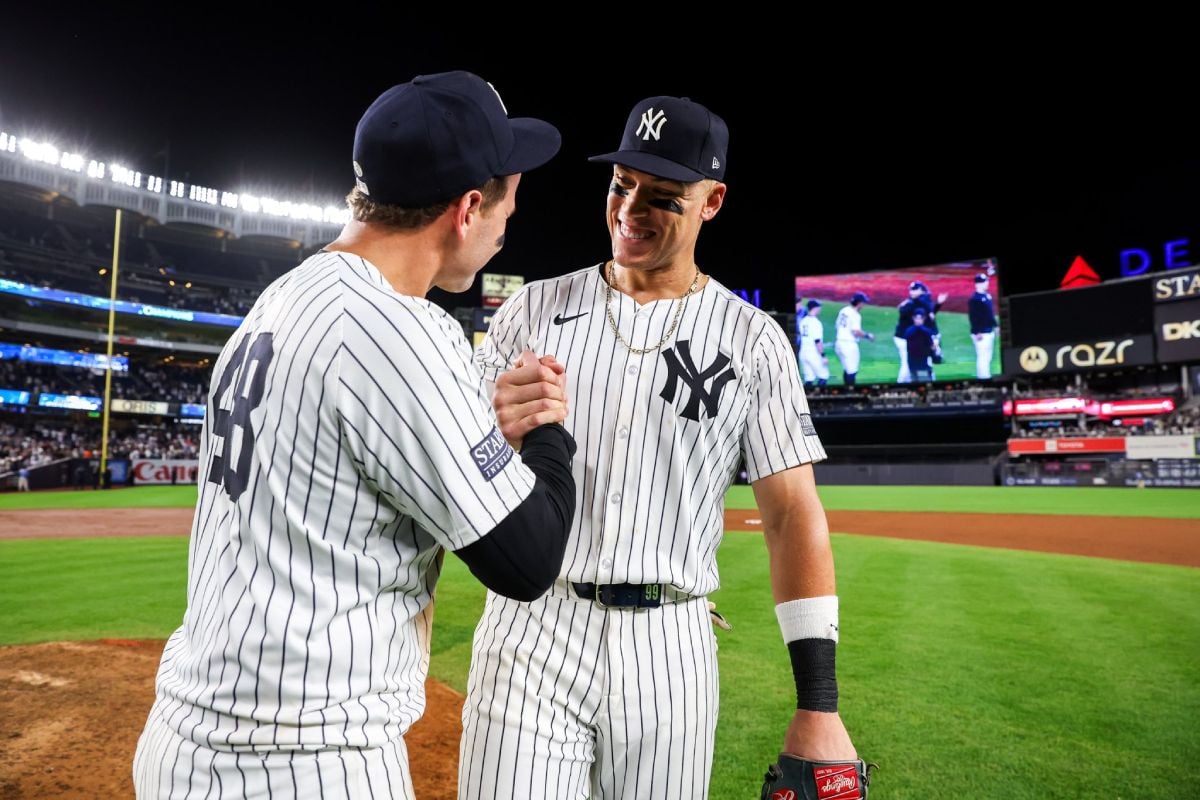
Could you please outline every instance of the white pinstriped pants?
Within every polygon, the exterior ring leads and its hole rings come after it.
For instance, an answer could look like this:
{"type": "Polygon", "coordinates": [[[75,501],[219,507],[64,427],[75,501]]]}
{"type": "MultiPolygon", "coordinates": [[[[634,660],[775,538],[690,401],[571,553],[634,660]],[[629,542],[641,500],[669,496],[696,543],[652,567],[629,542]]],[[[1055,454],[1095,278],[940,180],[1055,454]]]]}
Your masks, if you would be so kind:
{"type": "Polygon", "coordinates": [[[236,752],[211,750],[184,738],[162,722],[154,709],[139,740],[133,764],[133,781],[137,800],[178,800],[235,798],[285,800],[292,798],[321,798],[325,800],[414,800],[405,743],[400,739],[380,748],[344,748],[314,751],[280,750],[265,752],[236,752]]]}
{"type": "Polygon", "coordinates": [[[578,597],[561,581],[539,600],[523,604],[489,592],[484,615],[475,632],[459,767],[459,800],[517,799],[595,800],[694,800],[707,797],[718,708],[718,676],[715,639],[704,597],[653,609],[604,609],[578,597]]]}

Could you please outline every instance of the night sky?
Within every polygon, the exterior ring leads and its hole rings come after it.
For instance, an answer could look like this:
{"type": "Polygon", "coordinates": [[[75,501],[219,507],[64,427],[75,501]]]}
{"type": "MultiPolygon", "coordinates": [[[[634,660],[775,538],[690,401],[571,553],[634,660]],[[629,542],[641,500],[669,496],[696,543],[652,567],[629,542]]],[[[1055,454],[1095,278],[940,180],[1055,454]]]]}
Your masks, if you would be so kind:
{"type": "Polygon", "coordinates": [[[294,8],[264,22],[194,3],[185,18],[166,4],[111,20],[93,12],[16,10],[0,24],[0,130],[50,139],[64,149],[215,188],[334,203],[350,188],[352,132],[361,113],[381,91],[414,75],[463,67],[493,81],[513,116],[539,116],[559,126],[565,141],[557,160],[524,178],[506,248],[487,268],[537,279],[603,260],[608,246],[603,217],[608,168],[586,162],[586,156],[615,149],[631,104],[656,93],[689,96],[726,118],[731,131],[726,208],[702,234],[698,262],[728,286],[762,288],[766,306],[790,308],[793,275],[911,266],[987,256],[999,257],[1004,292],[1051,289],[1079,253],[1107,279],[1119,276],[1119,251],[1142,247],[1162,269],[1164,243],[1187,238],[1190,263],[1200,262],[1200,139],[1185,110],[1194,104],[1196,64],[1168,46],[1140,48],[1061,32],[1017,39],[996,33],[986,42],[977,31],[952,42],[928,32],[920,42],[829,25],[766,32],[716,45],[671,26],[643,31],[573,33],[565,19],[550,22],[565,31],[558,42],[515,29],[466,36],[374,15],[368,8],[302,18],[294,8]],[[749,60],[731,55],[743,47],[758,54],[749,60]]]}

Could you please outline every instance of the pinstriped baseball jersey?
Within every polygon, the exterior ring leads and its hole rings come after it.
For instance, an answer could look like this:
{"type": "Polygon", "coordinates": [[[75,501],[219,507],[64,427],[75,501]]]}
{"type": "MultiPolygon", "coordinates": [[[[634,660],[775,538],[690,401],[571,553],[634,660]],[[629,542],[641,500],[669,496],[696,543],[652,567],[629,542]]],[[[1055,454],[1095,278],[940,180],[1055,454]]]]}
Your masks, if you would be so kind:
{"type": "Polygon", "coordinates": [[[856,343],[858,339],[854,336],[853,331],[862,329],[862,317],[860,312],[851,305],[847,305],[840,309],[836,318],[835,326],[836,330],[836,341],[846,343],[856,343]]]}
{"type": "MultiPolygon", "coordinates": [[[[422,712],[429,653],[430,597],[438,575],[438,548],[460,549],[492,529],[531,493],[535,478],[503,440],[459,324],[427,300],[398,294],[372,265],[356,255],[323,252],[316,255],[268,287],[217,360],[201,445],[200,491],[190,543],[187,613],[166,646],[155,686],[157,697],[134,765],[140,794],[204,795],[214,753],[270,753],[281,751],[392,748],[422,712]]],[[[348,772],[344,796],[405,796],[408,777],[387,772],[397,785],[358,795],[348,772]]],[[[226,793],[248,779],[244,759],[220,781],[226,793]]],[[[336,796],[324,776],[320,781],[325,797],[336,796]]]]}
{"type": "MultiPolygon", "coordinates": [[[[715,555],[723,530],[723,499],[743,456],[751,480],[826,457],[814,428],[786,334],[767,314],[747,304],[713,279],[686,300],[677,328],[661,349],[638,356],[617,340],[605,313],[605,284],[597,266],[525,286],[498,311],[476,356],[488,381],[509,368],[524,348],[555,356],[567,369],[571,411],[565,424],[579,446],[574,462],[578,504],[561,576],[569,581],[604,583],[669,583],[689,594],[706,595],[719,587],[715,555]]],[[[611,312],[624,337],[636,348],[653,347],[667,333],[676,312],[676,299],[641,304],[614,290],[611,312]]]]}
{"type": "Polygon", "coordinates": [[[799,328],[801,337],[801,351],[807,351],[816,352],[816,341],[824,341],[823,329],[823,325],[817,317],[809,315],[802,318],[799,324],[799,328]]]}

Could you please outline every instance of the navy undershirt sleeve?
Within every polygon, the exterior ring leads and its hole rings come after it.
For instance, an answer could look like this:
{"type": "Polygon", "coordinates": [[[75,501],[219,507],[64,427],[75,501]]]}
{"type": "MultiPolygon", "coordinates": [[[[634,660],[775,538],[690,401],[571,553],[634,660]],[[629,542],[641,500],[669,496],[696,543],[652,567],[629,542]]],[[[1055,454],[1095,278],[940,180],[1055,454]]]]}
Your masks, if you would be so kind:
{"type": "Polygon", "coordinates": [[[492,530],[475,542],[454,552],[484,585],[501,595],[525,602],[537,599],[549,588],[560,572],[574,511],[576,493],[571,463],[576,447],[574,439],[560,424],[540,426],[525,436],[520,454],[523,462],[536,476],[535,486],[529,496],[492,530]]]}

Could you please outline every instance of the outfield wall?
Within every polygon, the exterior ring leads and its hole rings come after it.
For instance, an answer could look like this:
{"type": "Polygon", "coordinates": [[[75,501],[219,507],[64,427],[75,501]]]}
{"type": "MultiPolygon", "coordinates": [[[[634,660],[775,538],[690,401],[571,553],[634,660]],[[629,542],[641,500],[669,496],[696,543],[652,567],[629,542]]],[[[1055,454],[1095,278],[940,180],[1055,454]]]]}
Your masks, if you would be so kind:
{"type": "Polygon", "coordinates": [[[828,464],[822,463],[815,466],[815,473],[818,484],[855,485],[957,485],[992,486],[995,482],[995,472],[990,464],[969,463],[931,464],[909,463],[867,464],[828,464]]]}

